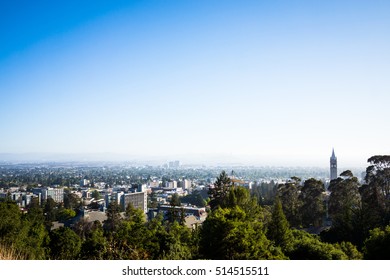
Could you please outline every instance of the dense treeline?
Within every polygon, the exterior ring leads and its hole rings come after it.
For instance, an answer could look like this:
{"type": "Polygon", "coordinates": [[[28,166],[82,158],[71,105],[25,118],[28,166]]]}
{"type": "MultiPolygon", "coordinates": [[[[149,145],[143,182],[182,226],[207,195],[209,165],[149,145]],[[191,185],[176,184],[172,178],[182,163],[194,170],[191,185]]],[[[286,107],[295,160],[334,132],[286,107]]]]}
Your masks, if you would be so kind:
{"type": "MultiPolygon", "coordinates": [[[[381,242],[383,252],[390,252],[390,243],[386,243],[388,232],[387,228],[390,221],[390,156],[374,156],[368,159],[370,166],[366,169],[365,183],[360,185],[358,181],[350,171],[343,172],[340,177],[330,183],[329,189],[331,193],[329,200],[329,214],[332,219],[332,226],[329,231],[324,231],[321,235],[322,239],[329,242],[335,242],[350,241],[365,252],[368,258],[376,258],[370,251],[374,248],[373,243],[377,242],[381,242]],[[383,236],[383,241],[380,240],[380,236],[383,236]]],[[[382,252],[376,257],[390,259],[390,253],[385,257],[382,252]]]]}
{"type": "Polygon", "coordinates": [[[117,204],[110,204],[107,211],[107,219],[104,223],[81,220],[70,227],[51,228],[52,222],[59,219],[68,219],[76,214],[80,202],[68,192],[65,205],[59,206],[49,199],[43,206],[33,203],[26,213],[22,213],[15,203],[7,199],[0,202],[0,251],[0,257],[7,248],[13,251],[18,258],[35,259],[319,259],[390,259],[389,195],[390,187],[390,156],[376,156],[369,159],[365,182],[362,186],[350,171],[345,171],[329,185],[330,196],[326,196],[324,183],[311,178],[303,182],[295,176],[287,183],[273,187],[273,205],[257,199],[259,193],[255,194],[242,187],[235,185],[224,171],[219,175],[213,187],[209,191],[209,210],[208,217],[201,227],[190,229],[186,227],[179,215],[165,222],[160,215],[147,222],[142,211],[129,206],[123,215],[117,204]],[[319,235],[311,234],[304,230],[328,228],[319,235]],[[324,227],[328,222],[332,222],[330,227],[324,227]]]}

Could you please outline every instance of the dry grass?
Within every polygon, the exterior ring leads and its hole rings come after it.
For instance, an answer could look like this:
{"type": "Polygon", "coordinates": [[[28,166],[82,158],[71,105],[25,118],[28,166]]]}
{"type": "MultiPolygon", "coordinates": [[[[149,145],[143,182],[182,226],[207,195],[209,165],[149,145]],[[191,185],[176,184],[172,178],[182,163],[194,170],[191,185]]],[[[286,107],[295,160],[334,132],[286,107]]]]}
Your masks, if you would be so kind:
{"type": "Polygon", "coordinates": [[[12,246],[8,246],[1,244],[0,245],[0,260],[21,260],[26,258],[23,258],[22,254],[18,253],[12,246]]]}

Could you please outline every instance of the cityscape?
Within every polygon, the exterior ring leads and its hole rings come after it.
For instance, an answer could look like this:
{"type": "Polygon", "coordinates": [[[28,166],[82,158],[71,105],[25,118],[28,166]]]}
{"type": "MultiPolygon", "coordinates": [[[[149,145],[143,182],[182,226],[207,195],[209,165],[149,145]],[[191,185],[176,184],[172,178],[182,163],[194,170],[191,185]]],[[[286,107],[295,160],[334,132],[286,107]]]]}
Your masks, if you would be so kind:
{"type": "MultiPolygon", "coordinates": [[[[329,169],[305,168],[229,166],[205,167],[187,166],[176,160],[157,166],[139,165],[127,163],[66,162],[30,163],[0,163],[1,176],[0,180],[1,232],[4,246],[14,243],[11,229],[20,223],[36,229],[27,230],[24,242],[34,241],[34,249],[27,247],[19,248],[15,258],[92,259],[191,259],[195,258],[228,259],[256,258],[275,259],[349,259],[378,258],[376,248],[367,249],[367,241],[358,238],[367,238],[353,224],[363,222],[361,215],[369,208],[380,208],[380,200],[372,200],[372,188],[378,188],[379,194],[386,200],[389,186],[377,185],[378,180],[388,180],[389,156],[376,156],[369,159],[372,165],[355,177],[351,170],[339,171],[337,158],[333,148],[329,161],[329,169]],[[248,217],[267,228],[261,229],[263,241],[251,240],[267,248],[258,248],[259,252],[246,251],[243,256],[240,247],[230,252],[220,248],[221,244],[208,244],[219,248],[209,251],[202,247],[202,243],[212,242],[213,233],[209,233],[208,221],[215,218],[216,212],[228,209],[237,211],[237,207],[249,212],[258,211],[263,214],[248,217]],[[144,242],[131,235],[142,227],[145,232],[156,222],[165,234],[179,234],[168,247],[164,238],[156,240],[158,249],[155,253],[147,248],[138,248],[132,242],[144,242]],[[298,248],[302,238],[310,236],[313,240],[307,242],[306,249],[298,248]],[[279,246],[285,252],[276,252],[273,246],[279,246]],[[101,239],[90,241],[99,233],[101,239]],[[180,241],[182,234],[190,240],[180,241]],[[129,232],[121,232],[127,224],[129,232]],[[68,244],[70,237],[75,243],[68,244]],[[350,233],[345,227],[350,224],[350,233]],[[310,250],[321,250],[316,254],[310,250]],[[11,220],[6,217],[13,217],[17,220],[11,220]],[[170,245],[176,248],[171,252],[170,245]]],[[[383,201],[383,213],[368,213],[368,219],[378,218],[386,222],[387,202],[383,201]]],[[[379,258],[388,254],[381,251],[379,258]]],[[[373,225],[380,225],[378,221],[373,220],[373,225]]]]}
{"type": "MultiPolygon", "coordinates": [[[[337,260],[390,260],[390,137],[388,109],[390,102],[390,35],[390,2],[381,0],[363,1],[342,0],[338,1],[281,0],[269,1],[194,0],[138,1],[69,0],[60,2],[48,1],[11,1],[0,3],[0,110],[0,260],[337,260]]],[[[260,268],[256,272],[268,274],[268,268],[260,268]]],[[[133,271],[128,265],[125,274],[133,271]]]]}

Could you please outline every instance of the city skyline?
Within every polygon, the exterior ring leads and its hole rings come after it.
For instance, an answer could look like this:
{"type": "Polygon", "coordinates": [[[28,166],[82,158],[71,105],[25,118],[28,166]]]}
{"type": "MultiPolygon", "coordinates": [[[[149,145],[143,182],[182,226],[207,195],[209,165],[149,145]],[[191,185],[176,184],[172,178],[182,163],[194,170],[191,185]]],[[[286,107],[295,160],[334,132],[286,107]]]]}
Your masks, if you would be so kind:
{"type": "Polygon", "coordinates": [[[53,4],[39,2],[32,4],[0,3],[0,36],[7,39],[0,47],[0,155],[105,155],[112,158],[181,160],[186,159],[216,159],[228,162],[253,163],[267,165],[328,166],[332,147],[336,151],[340,166],[366,166],[368,157],[379,154],[390,154],[387,106],[390,101],[390,83],[386,75],[390,70],[390,37],[388,33],[390,4],[385,1],[328,1],[324,3],[313,3],[309,1],[239,1],[147,1],[116,1],[112,3],[86,1],[82,6],[75,1],[53,4]]]}

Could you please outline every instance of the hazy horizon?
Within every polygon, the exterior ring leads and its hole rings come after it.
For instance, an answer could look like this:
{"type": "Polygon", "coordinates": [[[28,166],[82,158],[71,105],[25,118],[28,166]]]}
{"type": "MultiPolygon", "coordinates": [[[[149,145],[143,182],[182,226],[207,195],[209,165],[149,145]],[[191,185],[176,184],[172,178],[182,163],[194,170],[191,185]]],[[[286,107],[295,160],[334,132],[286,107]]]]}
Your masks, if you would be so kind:
{"type": "Polygon", "coordinates": [[[0,36],[7,39],[0,45],[0,153],[4,155],[62,155],[66,158],[78,155],[91,155],[115,158],[131,157],[145,159],[216,161],[249,164],[289,166],[328,166],[333,146],[340,166],[367,166],[367,159],[373,155],[390,154],[388,120],[388,105],[390,101],[390,32],[390,2],[377,0],[371,1],[228,1],[82,1],[71,1],[60,3],[35,1],[30,3],[6,2],[0,4],[0,36]]]}
{"type": "MultiPolygon", "coordinates": [[[[180,161],[181,166],[201,165],[208,166],[227,166],[280,167],[325,168],[329,168],[329,160],[315,160],[309,161],[296,159],[284,160],[250,157],[218,154],[200,155],[171,155],[149,156],[143,156],[120,154],[102,153],[76,154],[70,153],[66,154],[54,153],[24,153],[20,154],[0,153],[0,162],[23,163],[41,163],[56,162],[60,163],[75,162],[82,162],[91,163],[96,162],[127,163],[155,165],[161,165],[166,164],[171,161],[180,161]]],[[[352,168],[365,169],[368,165],[367,161],[358,164],[351,162],[339,160],[339,171],[344,168],[352,168]]]]}

